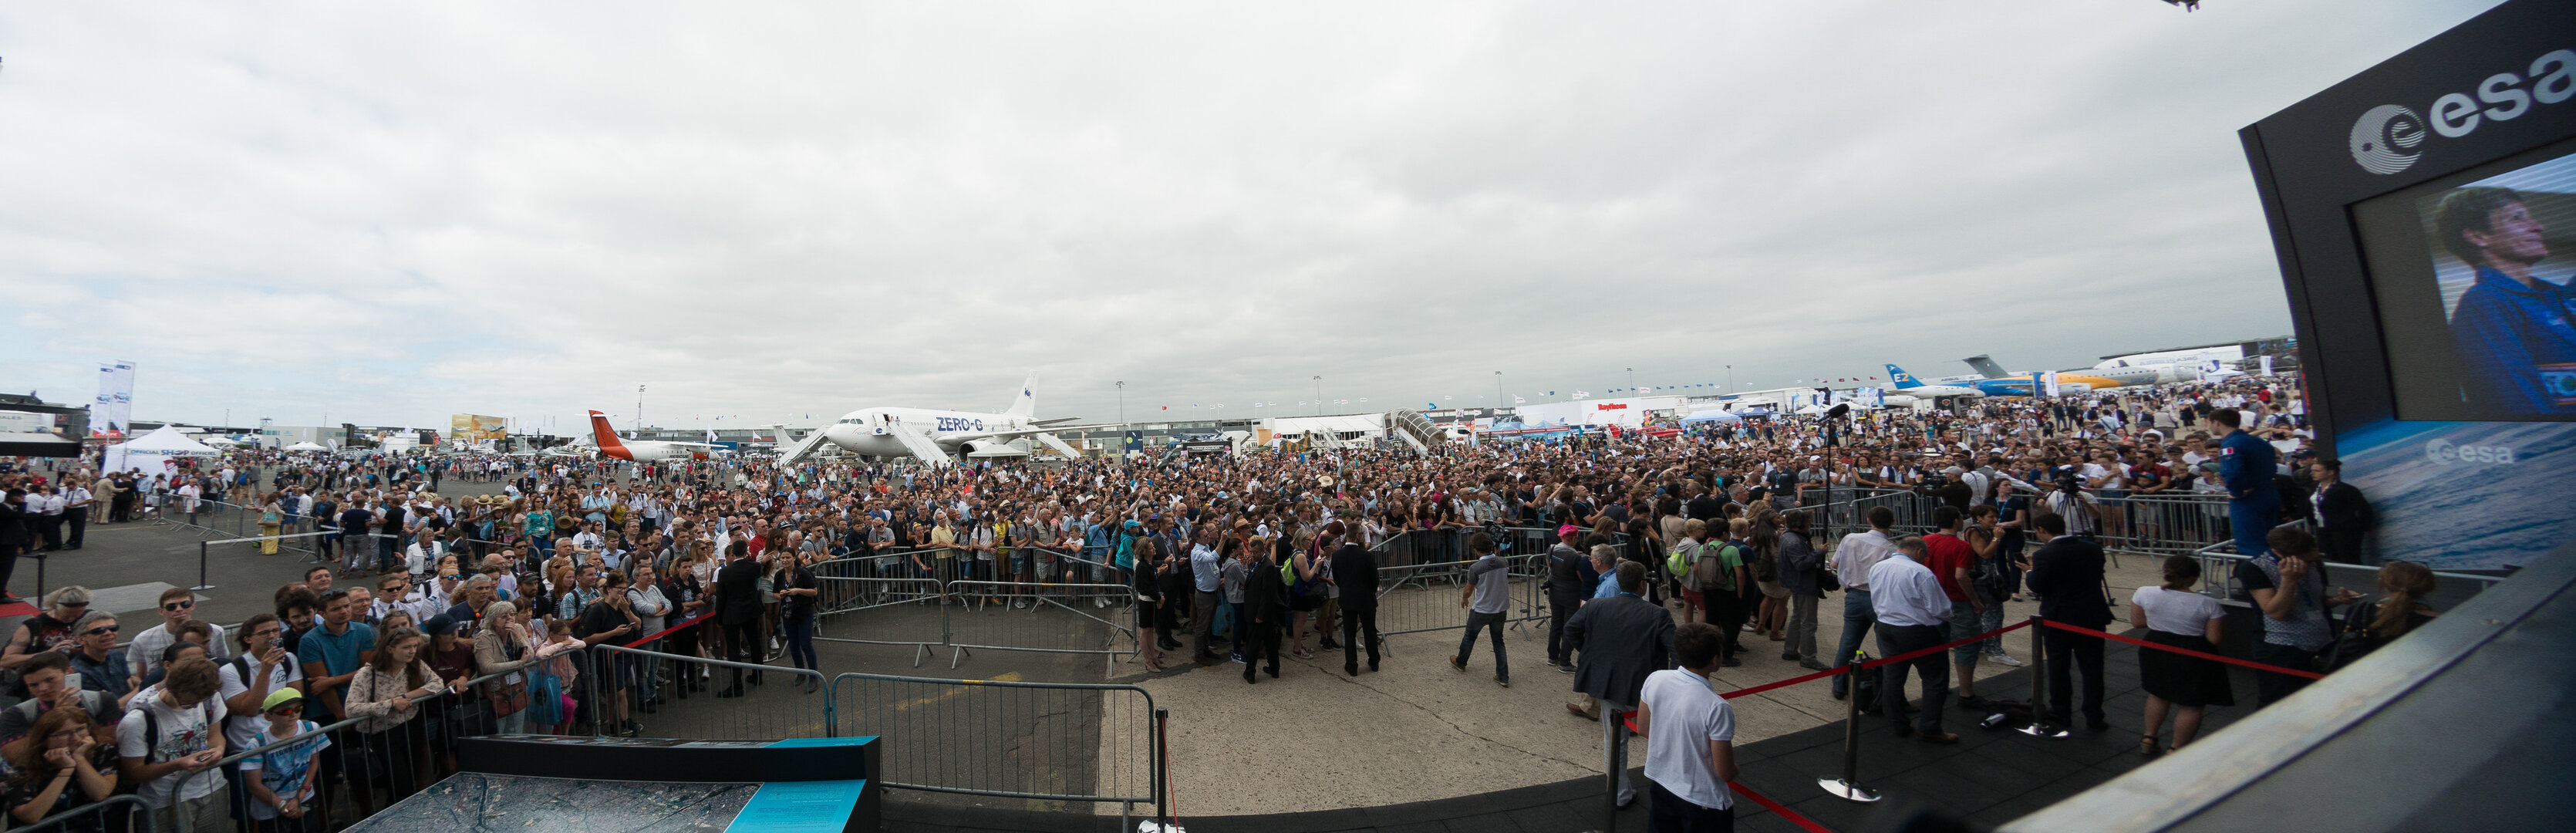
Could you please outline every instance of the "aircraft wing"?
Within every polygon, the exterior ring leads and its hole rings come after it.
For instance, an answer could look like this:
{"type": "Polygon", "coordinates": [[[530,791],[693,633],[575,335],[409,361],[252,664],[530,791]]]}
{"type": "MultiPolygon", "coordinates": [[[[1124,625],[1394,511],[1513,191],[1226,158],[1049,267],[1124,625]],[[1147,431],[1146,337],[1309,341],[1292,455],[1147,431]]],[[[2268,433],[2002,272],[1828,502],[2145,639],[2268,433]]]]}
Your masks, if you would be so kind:
{"type": "Polygon", "coordinates": [[[1040,427],[1020,429],[968,432],[948,432],[946,436],[957,437],[962,436],[970,438],[989,438],[1014,437],[1026,435],[1043,435],[1063,431],[1088,430],[1118,427],[1113,424],[1040,427]]]}
{"type": "Polygon", "coordinates": [[[1079,459],[1084,455],[1051,433],[1038,433],[1033,436],[1039,442],[1047,447],[1073,459],[1079,459]]]}
{"type": "Polygon", "coordinates": [[[917,429],[902,425],[888,427],[888,433],[902,443],[912,455],[926,464],[934,466],[945,466],[951,464],[948,455],[926,436],[917,429]]]}

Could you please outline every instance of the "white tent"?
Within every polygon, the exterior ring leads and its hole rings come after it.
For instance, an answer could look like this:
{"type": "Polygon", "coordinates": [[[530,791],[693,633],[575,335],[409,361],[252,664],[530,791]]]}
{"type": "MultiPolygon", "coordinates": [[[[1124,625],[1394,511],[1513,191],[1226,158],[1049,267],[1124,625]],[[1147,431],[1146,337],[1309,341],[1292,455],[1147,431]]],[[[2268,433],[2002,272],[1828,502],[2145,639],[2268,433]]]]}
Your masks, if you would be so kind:
{"type": "Polygon", "coordinates": [[[297,443],[286,448],[287,451],[327,451],[327,448],[309,441],[297,443]]]}
{"type": "Polygon", "coordinates": [[[104,470],[109,472],[139,469],[146,475],[164,473],[172,468],[169,461],[177,457],[218,455],[220,451],[192,439],[170,426],[165,425],[126,443],[111,445],[105,449],[104,470]]]}

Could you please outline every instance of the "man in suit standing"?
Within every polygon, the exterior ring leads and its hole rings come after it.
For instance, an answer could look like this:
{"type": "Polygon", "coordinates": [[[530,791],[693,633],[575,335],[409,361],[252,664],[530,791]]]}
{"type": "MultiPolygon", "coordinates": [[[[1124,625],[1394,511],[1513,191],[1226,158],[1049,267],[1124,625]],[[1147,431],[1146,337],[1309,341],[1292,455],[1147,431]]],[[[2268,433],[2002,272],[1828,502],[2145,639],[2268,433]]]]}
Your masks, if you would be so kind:
{"type": "Polygon", "coordinates": [[[1278,678],[1280,669],[1280,634],[1289,612],[1286,602],[1286,587],[1281,577],[1281,566],[1263,555],[1270,550],[1267,542],[1255,537],[1252,544],[1244,547],[1240,555],[1248,567],[1243,586],[1244,603],[1240,616],[1244,626],[1239,643],[1246,666],[1243,676],[1247,684],[1255,683],[1255,668],[1267,657],[1266,672],[1274,679],[1278,678]]]}
{"type": "MultiPolygon", "coordinates": [[[[728,545],[727,553],[732,559],[717,572],[714,596],[715,618],[723,630],[728,659],[736,662],[755,663],[759,661],[757,649],[762,637],[759,620],[763,607],[758,587],[761,567],[758,561],[750,556],[748,547],[739,540],[728,545]]],[[[743,697],[743,671],[738,667],[732,669],[731,685],[715,694],[720,698],[743,697]]],[[[759,672],[753,672],[751,684],[761,684],[759,672]]]]}
{"type": "Polygon", "coordinates": [[[1585,603],[1566,624],[1565,645],[1579,657],[1574,690],[1598,701],[1597,712],[1581,704],[1567,703],[1570,713],[1599,720],[1604,726],[1605,767],[1615,786],[1616,806],[1624,808],[1636,799],[1625,763],[1625,731],[1618,714],[1634,710],[1648,674],[1673,667],[1675,626],[1668,610],[1640,598],[1645,588],[1645,567],[1634,562],[1619,562],[1616,569],[1617,594],[1585,603]]]}
{"type": "MultiPolygon", "coordinates": [[[[2029,589],[2041,597],[2039,615],[2045,620],[2099,630],[2114,620],[2104,589],[2105,556],[2102,547],[2088,539],[2065,535],[2065,518],[2054,513],[2043,513],[2031,519],[2034,533],[2043,546],[2033,554],[2026,579],[2029,589]]],[[[2072,665],[2080,665],[2085,678],[2082,707],[2088,729],[2099,732],[2109,729],[2103,710],[2103,641],[2100,637],[2045,627],[2039,636],[2046,654],[2049,690],[2048,719],[2059,725],[2071,725],[2072,665]]]]}
{"type": "Polygon", "coordinates": [[[1375,614],[1377,610],[1378,566],[1371,552],[1346,538],[1345,526],[1338,520],[1325,524],[1326,545],[1340,544],[1331,556],[1332,582],[1340,589],[1341,627],[1346,674],[1355,678],[1358,673],[1357,656],[1364,638],[1369,670],[1375,673],[1380,665],[1380,638],[1375,614]]]}
{"type": "Polygon", "coordinates": [[[2355,486],[2340,480],[2340,461],[2329,457],[2321,457],[2311,461],[2309,468],[2316,485],[2310,496],[2318,523],[2321,548],[2327,560],[2345,563],[2360,563],[2362,538],[2375,523],[2374,511],[2366,498],[2355,486]]]}
{"type": "Polygon", "coordinates": [[[1563,673],[1574,673],[1576,665],[1572,652],[1564,646],[1564,628],[1592,589],[1580,578],[1579,563],[1587,557],[1574,546],[1584,532],[1581,527],[1569,524],[1558,528],[1559,542],[1546,553],[1549,577],[1545,586],[1551,618],[1547,637],[1548,663],[1563,673]]]}

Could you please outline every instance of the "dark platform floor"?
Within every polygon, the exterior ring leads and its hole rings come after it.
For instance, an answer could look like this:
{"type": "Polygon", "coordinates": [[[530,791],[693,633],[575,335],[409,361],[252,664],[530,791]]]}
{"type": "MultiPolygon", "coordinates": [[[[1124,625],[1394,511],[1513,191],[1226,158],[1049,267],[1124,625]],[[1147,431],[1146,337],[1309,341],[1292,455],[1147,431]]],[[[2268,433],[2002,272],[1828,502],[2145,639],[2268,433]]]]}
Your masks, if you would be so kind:
{"type": "MultiPolygon", "coordinates": [[[[1910,802],[1985,826],[1999,824],[2090,788],[2147,762],[2137,751],[2145,699],[2134,646],[2113,642],[2105,652],[2105,710],[2112,729],[2098,734],[2078,728],[2064,739],[2037,738],[2013,730],[1984,731],[1975,725],[1985,712],[1965,712],[1952,703],[1943,727],[1963,737],[1957,746],[1937,746],[1895,737],[1885,715],[1863,715],[1859,772],[1862,782],[1889,797],[1882,806],[1910,802]]],[[[1454,798],[1387,806],[1203,818],[1187,816],[1188,796],[1179,797],[1182,826],[1192,833],[1568,833],[1600,827],[1601,780],[1589,778],[1454,798]]],[[[1852,804],[1819,791],[1815,779],[1840,773],[1844,725],[1839,722],[1738,747],[1741,785],[1755,790],[1832,831],[1868,831],[1877,805],[1852,804]]],[[[1008,831],[1114,831],[1118,819],[921,802],[916,793],[892,789],[885,804],[886,829],[894,833],[978,833],[1008,831]]],[[[2253,709],[2252,675],[2241,667],[2233,672],[2237,706],[2211,710],[2203,733],[2217,730],[2253,709]]],[[[1738,796],[1737,828],[1746,831],[1801,831],[1805,829],[1738,796]]],[[[2031,671],[2025,667],[1979,683],[1979,694],[1996,699],[2027,700],[2031,671]]],[[[1645,830],[1647,814],[1643,798],[1618,816],[1618,830],[1645,830]]],[[[1643,743],[1631,746],[1631,764],[1642,764],[1643,743]]],[[[1247,789],[1257,789],[1258,773],[1247,773],[1247,789]]],[[[1643,792],[1643,774],[1632,773],[1643,792]]]]}

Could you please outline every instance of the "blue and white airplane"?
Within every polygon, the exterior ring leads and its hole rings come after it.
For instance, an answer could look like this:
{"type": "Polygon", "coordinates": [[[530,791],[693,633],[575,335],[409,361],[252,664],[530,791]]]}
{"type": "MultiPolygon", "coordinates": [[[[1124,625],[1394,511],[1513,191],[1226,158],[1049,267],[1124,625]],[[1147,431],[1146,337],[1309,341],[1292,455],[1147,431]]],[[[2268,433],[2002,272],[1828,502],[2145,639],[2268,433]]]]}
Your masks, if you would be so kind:
{"type": "Polygon", "coordinates": [[[1972,385],[1943,385],[1929,384],[1895,365],[1888,363],[1885,367],[1892,381],[1892,392],[1899,395],[1921,399],[1960,398],[1983,398],[1989,394],[1980,387],[1972,385]]]}

